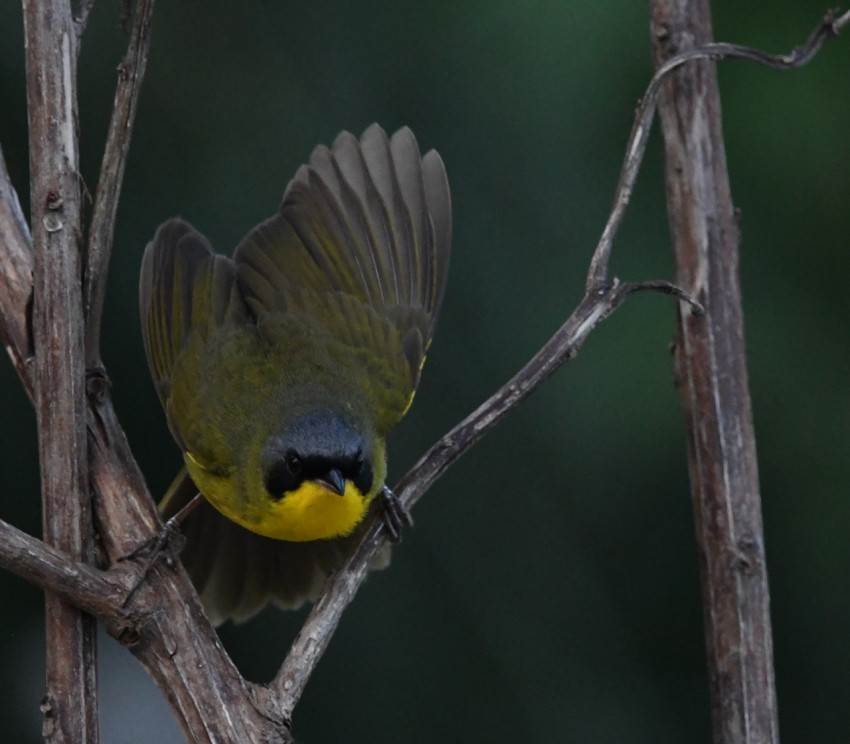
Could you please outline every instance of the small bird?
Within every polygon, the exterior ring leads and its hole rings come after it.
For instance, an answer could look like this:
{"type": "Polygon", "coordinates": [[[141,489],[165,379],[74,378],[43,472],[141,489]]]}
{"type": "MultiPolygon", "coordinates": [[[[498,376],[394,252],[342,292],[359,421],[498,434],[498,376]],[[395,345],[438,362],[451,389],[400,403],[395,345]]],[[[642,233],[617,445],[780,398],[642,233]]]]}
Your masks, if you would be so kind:
{"type": "Polygon", "coordinates": [[[346,131],[339,134],[330,148],[318,146],[287,187],[279,211],[247,234],[230,258],[215,253],[207,239],[180,218],[163,223],[144,252],[140,282],[140,305],[144,343],[150,370],[172,434],[183,455],[184,465],[160,507],[164,517],[173,516],[199,492],[207,501],[185,518],[183,559],[213,623],[249,618],[270,600],[290,609],[316,597],[327,575],[339,566],[367,526],[366,515],[377,510],[387,471],[385,437],[408,410],[416,390],[445,289],[451,242],[451,201],[444,165],[436,150],[421,156],[414,134],[404,127],[390,137],[375,123],[358,139],[346,131]]]}

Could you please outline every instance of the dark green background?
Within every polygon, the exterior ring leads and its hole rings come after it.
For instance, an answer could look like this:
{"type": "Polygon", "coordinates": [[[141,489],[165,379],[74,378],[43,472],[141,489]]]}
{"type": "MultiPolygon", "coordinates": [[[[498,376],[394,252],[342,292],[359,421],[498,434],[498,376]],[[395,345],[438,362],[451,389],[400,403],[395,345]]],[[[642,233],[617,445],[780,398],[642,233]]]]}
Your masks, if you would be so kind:
{"type": "MultiPolygon", "coordinates": [[[[416,404],[390,443],[390,480],[399,477],[423,450],[513,374],[567,316],[580,297],[588,260],[610,205],[634,106],[651,74],[647,3],[630,0],[499,2],[174,1],[158,3],[152,52],[119,214],[103,344],[117,408],[153,492],[163,491],[179,462],[147,373],[138,326],[136,288],[140,254],[159,222],[177,213],[190,220],[224,253],[274,208],[295,168],[343,127],[359,133],[375,119],[389,130],[408,123],[424,148],[439,148],[449,170],[455,209],[454,253],[445,304],[416,404]]],[[[296,712],[295,733],[304,742],[558,741],[672,744],[709,741],[702,621],[685,458],[684,429],[668,348],[675,329],[673,302],[650,294],[635,298],[594,333],[578,357],[447,473],[415,510],[416,528],[407,533],[390,569],[371,578],[350,610],[296,712]]],[[[784,743],[850,741],[850,540],[850,345],[848,339],[850,252],[850,38],[838,38],[804,70],[782,74],[737,61],[722,64],[720,75],[732,192],[742,215],[742,275],[772,596],[781,729],[784,743]]],[[[39,742],[38,702],[43,689],[42,604],[38,590],[0,573],[0,737],[5,742],[39,742]]],[[[36,535],[39,524],[34,416],[7,361],[0,363],[0,517],[36,535]]],[[[80,77],[83,176],[93,192],[123,44],[118,3],[100,0],[84,40],[80,77]]],[[[107,639],[102,648],[104,744],[181,740],[166,708],[131,656],[107,639]]],[[[630,212],[616,245],[612,269],[623,279],[671,277],[659,138],[655,131],[630,212]]],[[[827,4],[809,0],[715,0],[716,37],[783,53],[804,40],[827,4]]],[[[13,0],[0,4],[0,144],[25,203],[27,158],[21,10],[13,0]]],[[[255,680],[271,677],[297,627],[298,617],[269,610],[247,626],[223,628],[222,635],[243,669],[255,680]]]]}

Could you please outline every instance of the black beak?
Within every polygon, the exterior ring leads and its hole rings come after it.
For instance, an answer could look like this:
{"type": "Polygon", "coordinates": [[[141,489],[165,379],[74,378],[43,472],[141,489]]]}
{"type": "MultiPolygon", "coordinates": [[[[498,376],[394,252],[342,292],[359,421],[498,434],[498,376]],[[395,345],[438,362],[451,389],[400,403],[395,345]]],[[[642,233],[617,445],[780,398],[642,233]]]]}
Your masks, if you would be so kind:
{"type": "Polygon", "coordinates": [[[317,482],[321,484],[338,495],[340,496],[344,495],[346,485],[345,480],[339,470],[333,467],[323,478],[317,479],[317,482]]]}

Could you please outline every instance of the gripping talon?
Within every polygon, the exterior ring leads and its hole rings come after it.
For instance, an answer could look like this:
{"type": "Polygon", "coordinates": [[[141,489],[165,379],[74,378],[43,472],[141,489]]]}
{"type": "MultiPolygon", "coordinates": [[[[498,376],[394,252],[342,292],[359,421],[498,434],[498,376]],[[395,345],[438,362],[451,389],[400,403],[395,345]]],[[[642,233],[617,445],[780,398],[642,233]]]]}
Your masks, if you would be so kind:
{"type": "Polygon", "coordinates": [[[118,562],[140,561],[143,569],[139,581],[144,581],[153,566],[160,558],[164,558],[169,567],[173,566],[177,557],[183,549],[185,541],[179,530],[179,522],[172,517],[163,525],[162,529],[124,555],[118,558],[118,562]]]}
{"type": "Polygon", "coordinates": [[[165,523],[159,531],[124,555],[118,558],[118,562],[140,561],[142,569],[138,579],[126,597],[125,603],[129,601],[144,581],[157,561],[162,557],[169,568],[173,568],[179,555],[185,545],[185,539],[180,532],[180,525],[184,518],[201,503],[203,496],[199,493],[165,523]]]}
{"type": "Polygon", "coordinates": [[[397,544],[401,542],[402,535],[402,531],[405,526],[413,526],[413,521],[410,514],[397,496],[385,485],[382,488],[380,493],[383,508],[381,515],[383,523],[389,539],[393,543],[397,544]]]}

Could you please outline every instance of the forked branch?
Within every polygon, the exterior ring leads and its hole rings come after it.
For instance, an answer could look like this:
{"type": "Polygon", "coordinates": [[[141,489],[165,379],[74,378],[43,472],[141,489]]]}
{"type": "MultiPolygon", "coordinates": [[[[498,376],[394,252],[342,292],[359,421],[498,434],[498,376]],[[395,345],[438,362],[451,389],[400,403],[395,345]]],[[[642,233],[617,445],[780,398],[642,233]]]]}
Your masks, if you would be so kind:
{"type": "MultiPolygon", "coordinates": [[[[207,623],[199,615],[201,609],[184,573],[157,565],[133,600],[143,608],[130,619],[135,652],[165,690],[186,731],[199,740],[238,740],[247,736],[272,741],[287,739],[281,723],[289,719],[308,679],[366,573],[370,559],[386,538],[378,524],[373,526],[346,565],[330,578],[270,689],[253,686],[238,677],[207,623]],[[196,676],[180,674],[180,665],[206,671],[196,676]],[[238,702],[245,716],[229,716],[227,708],[238,702]],[[219,695],[206,695],[213,688],[219,695]]],[[[646,289],[670,292],[679,298],[683,316],[693,318],[703,310],[696,300],[668,282],[622,283],[607,277],[612,245],[633,189],[664,75],[690,60],[737,57],[781,67],[797,67],[810,60],[826,39],[836,34],[850,19],[850,14],[826,19],[801,50],[784,57],[775,57],[734,45],[708,45],[671,58],[655,76],[637,112],[612,211],[590,263],[584,297],[567,321],[516,376],[433,446],[399,483],[395,492],[409,509],[444,471],[564,363],[575,356],[588,334],[633,292],[646,289]]],[[[117,422],[105,385],[101,395],[89,395],[89,463],[107,550],[114,556],[152,525],[155,515],[117,422]]],[[[117,95],[113,121],[114,141],[107,147],[91,232],[92,246],[87,257],[86,306],[90,309],[87,359],[96,359],[98,321],[93,310],[100,303],[121,177],[147,48],[143,35],[149,32],[151,2],[140,0],[136,10],[137,38],[136,79],[117,95]]],[[[0,320],[7,345],[24,382],[29,384],[26,303],[30,295],[31,245],[6,173],[0,168],[0,320]]],[[[63,575],[81,567],[71,557],[49,549],[32,538],[23,539],[0,522],[0,533],[16,539],[0,540],[0,563],[46,589],[55,588],[63,575]]],[[[101,590],[112,597],[127,581],[119,569],[102,572],[82,568],[83,583],[69,583],[64,597],[98,614],[114,629],[122,611],[107,601],[98,606],[95,595],[101,590]]],[[[92,4],[84,0],[77,26],[79,31],[92,4]]]]}
{"type": "MultiPolygon", "coordinates": [[[[738,45],[708,44],[672,57],[656,72],[637,110],[615,195],[614,204],[590,263],[584,297],[574,312],[537,354],[507,383],[474,412],[435,443],[397,484],[395,492],[405,506],[410,509],[445,470],[542,383],[560,366],[574,357],[588,334],[633,292],[642,289],[669,291],[687,302],[680,304],[682,318],[702,314],[702,305],[684,289],[662,282],[623,284],[607,278],[613,242],[629,202],[643,157],[662,82],[671,72],[691,60],[708,59],[743,58],[781,69],[793,69],[810,61],[826,40],[835,36],[850,20],[850,11],[837,18],[830,11],[803,45],[787,56],[770,55],[738,45]]],[[[273,683],[286,714],[290,716],[312,672],[332,636],[345,608],[368,572],[367,566],[387,538],[380,527],[375,524],[343,568],[329,578],[322,596],[314,606],[273,683]]]]}

